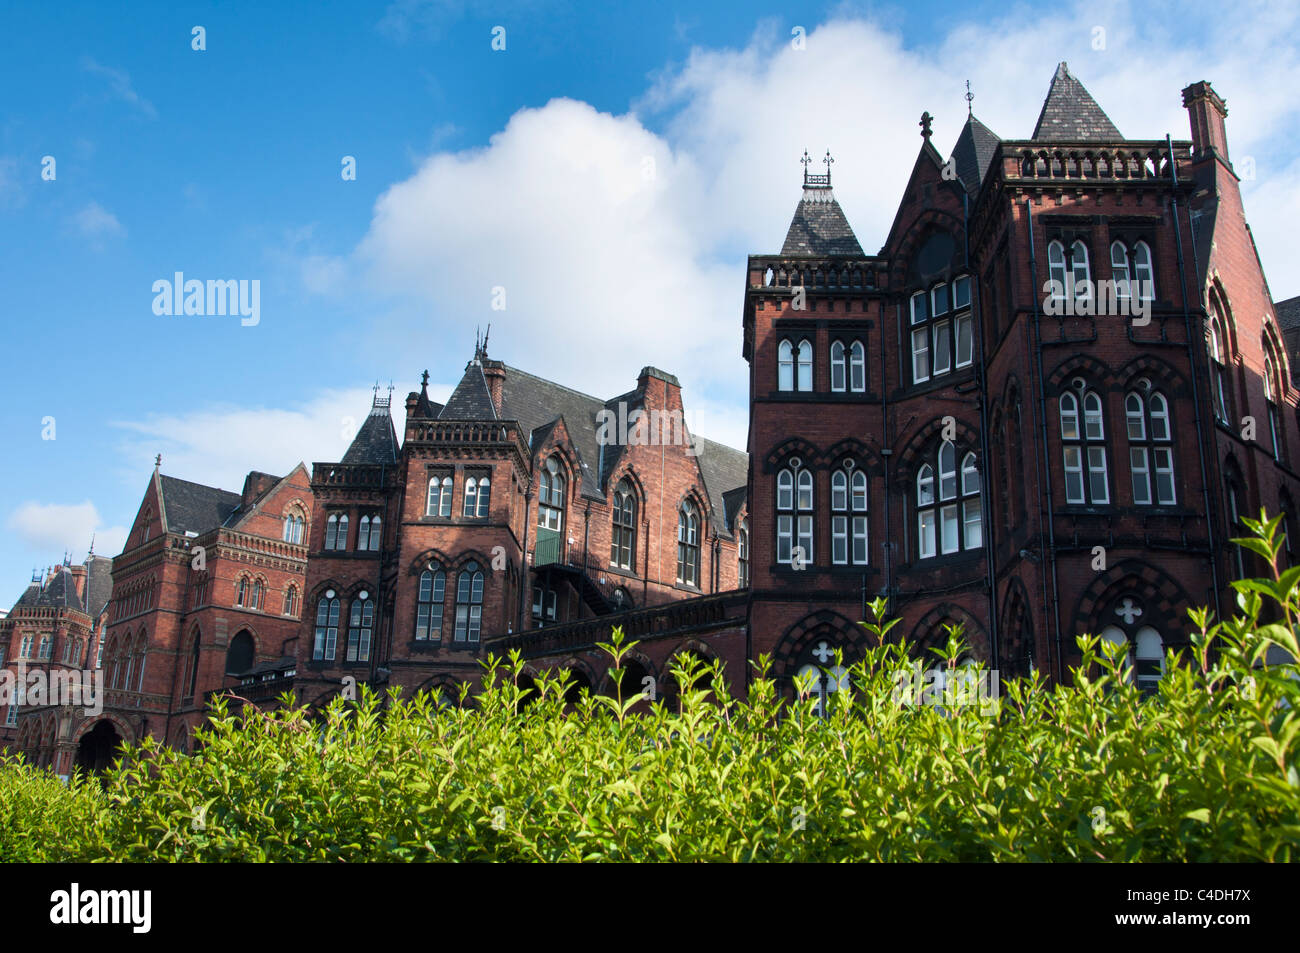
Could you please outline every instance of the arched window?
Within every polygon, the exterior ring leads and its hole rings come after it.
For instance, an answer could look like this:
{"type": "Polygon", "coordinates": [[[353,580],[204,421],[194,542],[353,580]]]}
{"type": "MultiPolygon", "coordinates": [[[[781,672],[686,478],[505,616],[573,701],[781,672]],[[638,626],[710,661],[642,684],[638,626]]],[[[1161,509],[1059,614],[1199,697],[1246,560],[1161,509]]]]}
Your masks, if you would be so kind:
{"type": "Polygon", "coordinates": [[[1155,694],[1159,682],[1164,673],[1165,658],[1162,638],[1157,630],[1150,626],[1144,626],[1136,632],[1136,657],[1134,666],[1138,688],[1147,696],[1155,694]]]}
{"type": "Polygon", "coordinates": [[[1154,390],[1146,402],[1137,391],[1127,394],[1125,401],[1126,422],[1130,449],[1130,464],[1134,503],[1138,505],[1173,505],[1176,501],[1172,440],[1168,402],[1160,392],[1154,390]],[[1154,474],[1154,494],[1152,484],[1154,474]]]}
{"type": "Polygon", "coordinates": [[[797,371],[798,390],[802,392],[809,392],[813,390],[812,358],[812,344],[806,339],[799,343],[797,353],[798,358],[797,371]]]}
{"type": "Polygon", "coordinates": [[[940,443],[934,466],[927,462],[917,471],[916,496],[918,539],[918,558],[930,558],[940,553],[949,554],[982,546],[982,508],[980,494],[981,487],[976,455],[971,451],[964,455],[959,475],[956,446],[950,441],[940,443]]]}
{"type": "Polygon", "coordinates": [[[296,512],[291,512],[284,517],[283,538],[284,541],[292,544],[301,544],[303,535],[304,518],[296,512]]]}
{"type": "Polygon", "coordinates": [[[369,662],[374,612],[374,603],[364,591],[351,601],[346,659],[349,662],[369,662]]]}
{"type": "Polygon", "coordinates": [[[612,521],[611,566],[631,570],[635,570],[636,546],[636,501],[630,485],[625,479],[617,484],[614,492],[612,521]]]}
{"type": "Polygon", "coordinates": [[[476,562],[468,562],[458,575],[455,633],[454,640],[458,642],[478,643],[480,638],[484,576],[476,562]]]}
{"type": "Polygon", "coordinates": [[[241,576],[239,580],[238,587],[236,605],[242,607],[247,606],[248,594],[248,585],[249,581],[247,577],[241,576]]]}
{"type": "Polygon", "coordinates": [[[381,516],[377,515],[363,515],[359,521],[357,544],[357,551],[377,551],[380,547],[382,532],[381,516]]]}
{"type": "Polygon", "coordinates": [[[417,619],[415,637],[416,641],[441,641],[445,592],[445,572],[436,564],[432,564],[421,574],[418,595],[417,619]]]}
{"type": "Polygon", "coordinates": [[[253,584],[251,608],[261,611],[263,605],[263,593],[264,593],[262,581],[258,579],[253,584]]]}
{"type": "Polygon", "coordinates": [[[226,674],[237,675],[242,674],[252,668],[255,660],[255,645],[252,635],[246,630],[242,630],[231,639],[228,647],[225,668],[226,674]]]}
{"type": "Polygon", "coordinates": [[[1066,503],[1086,503],[1103,504],[1109,502],[1106,450],[1104,442],[1104,427],[1101,399],[1095,392],[1080,388],[1083,412],[1083,427],[1079,426],[1079,411],[1080,397],[1070,392],[1063,393],[1059,400],[1059,408],[1063,449],[1066,503]]]}
{"type": "Polygon", "coordinates": [[[1138,298],[1142,300],[1154,300],[1155,296],[1154,275],[1152,256],[1149,246],[1143,241],[1139,241],[1134,245],[1133,257],[1135,286],[1133,290],[1138,298]]]}
{"type": "Polygon", "coordinates": [[[453,486],[453,477],[448,474],[434,474],[429,478],[426,516],[450,517],[451,513],[453,486]]]}
{"type": "Polygon", "coordinates": [[[1048,243],[1048,255],[1049,277],[1051,296],[1055,299],[1061,300],[1065,298],[1068,284],[1067,280],[1064,247],[1060,241],[1054,240],[1048,243]]]}
{"type": "Polygon", "coordinates": [[[692,586],[699,586],[699,516],[692,501],[687,500],[682,505],[679,512],[677,582],[692,586]]]}
{"type": "Polygon", "coordinates": [[[970,365],[973,361],[973,319],[971,311],[970,276],[960,276],[951,282],[936,285],[927,292],[915,292],[910,299],[910,313],[913,383],[920,383],[970,365]]]}
{"type": "Polygon", "coordinates": [[[563,512],[565,489],[565,477],[555,457],[549,457],[541,471],[539,489],[538,526],[560,533],[563,527],[563,512]]]}
{"type": "Polygon", "coordinates": [[[846,350],[844,344],[839,340],[832,342],[830,354],[831,374],[831,391],[836,392],[845,392],[847,388],[847,371],[846,350]]]}
{"type": "Polygon", "coordinates": [[[823,639],[812,652],[812,658],[797,671],[795,682],[796,693],[802,697],[808,697],[814,700],[814,712],[819,717],[826,717],[829,712],[830,697],[835,693],[849,689],[849,674],[845,667],[834,664],[834,654],[828,642],[823,639]]]}
{"type": "Polygon", "coordinates": [[[333,661],[335,657],[340,611],[340,601],[335,595],[334,590],[328,590],[325,596],[319,600],[313,642],[313,661],[333,661]]]}
{"type": "MultiPolygon", "coordinates": [[[[1243,536],[1244,527],[1239,521],[1240,517],[1239,502],[1239,491],[1235,478],[1229,477],[1226,486],[1226,492],[1228,507],[1228,538],[1243,536]]],[[[1242,546],[1234,543],[1230,543],[1237,580],[1246,578],[1242,546]]]]}
{"type": "Polygon", "coordinates": [[[864,472],[855,468],[851,461],[832,472],[831,482],[832,536],[832,562],[837,565],[866,565],[868,549],[867,540],[867,480],[864,472]]]}
{"type": "Polygon", "coordinates": [[[1227,374],[1226,368],[1227,350],[1224,343],[1222,318],[1217,295],[1211,291],[1209,302],[1210,319],[1208,329],[1208,348],[1211,361],[1210,371],[1215,417],[1222,423],[1227,424],[1232,420],[1228,397],[1227,374]]]}
{"type": "Polygon", "coordinates": [[[791,340],[781,340],[778,349],[778,389],[782,391],[794,391],[794,350],[791,340]]]}
{"type": "Polygon", "coordinates": [[[284,615],[294,616],[297,612],[297,591],[295,586],[290,585],[285,592],[283,610],[284,615]]]}
{"type": "Polygon", "coordinates": [[[145,675],[147,656],[147,638],[143,633],[139,636],[137,644],[139,660],[137,672],[135,690],[142,693],[145,675]]]}
{"type": "Polygon", "coordinates": [[[1281,391],[1279,380],[1275,375],[1277,367],[1282,366],[1273,359],[1274,352],[1270,341],[1265,340],[1264,344],[1266,355],[1264,362],[1264,376],[1263,383],[1270,429],[1270,446],[1275,461],[1281,461],[1283,457],[1282,434],[1278,406],[1278,395],[1281,391]]]}
{"type": "Polygon", "coordinates": [[[478,493],[477,510],[475,515],[479,518],[484,518],[489,515],[490,505],[490,478],[486,476],[479,477],[478,488],[478,493]]]}
{"type": "Polygon", "coordinates": [[[477,504],[477,490],[478,482],[477,478],[471,476],[466,479],[465,486],[462,516],[467,518],[475,516],[477,504]]]}
{"type": "Polygon", "coordinates": [[[1092,293],[1088,253],[1085,243],[1081,240],[1076,240],[1071,247],[1071,273],[1075,298],[1080,300],[1090,298],[1092,293]]]}
{"type": "Polygon", "coordinates": [[[1111,243],[1111,258],[1112,280],[1115,285],[1117,299],[1126,299],[1130,297],[1130,285],[1131,275],[1128,251],[1123,242],[1117,240],[1111,243]]]}
{"type": "Polygon", "coordinates": [[[192,640],[188,664],[189,668],[188,675],[188,696],[192,697],[195,693],[197,685],[199,665],[200,647],[200,632],[196,628],[192,640]]]}
{"type": "Polygon", "coordinates": [[[795,502],[794,497],[794,475],[791,469],[782,469],[777,474],[777,563],[789,564],[792,559],[795,502]]]}
{"type": "Polygon", "coordinates": [[[750,558],[749,551],[749,530],[746,522],[742,520],[738,524],[737,534],[738,542],[738,588],[744,589],[749,587],[750,558]]]}
{"type": "Polygon", "coordinates": [[[343,550],[347,548],[349,516],[345,513],[332,514],[328,517],[325,542],[325,550],[343,550]]]}
{"type": "Polygon", "coordinates": [[[860,393],[865,391],[866,387],[865,378],[865,347],[861,341],[854,340],[849,349],[849,385],[851,391],[860,393]]]}

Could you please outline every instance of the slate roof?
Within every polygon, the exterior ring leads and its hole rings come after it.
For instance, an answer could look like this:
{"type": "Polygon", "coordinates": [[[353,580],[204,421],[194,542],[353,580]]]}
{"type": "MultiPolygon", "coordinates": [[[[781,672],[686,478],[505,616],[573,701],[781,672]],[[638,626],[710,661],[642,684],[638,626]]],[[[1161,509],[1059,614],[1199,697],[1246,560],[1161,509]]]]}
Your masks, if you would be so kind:
{"type": "MultiPolygon", "coordinates": [[[[576,453],[579,473],[578,496],[601,501],[606,498],[606,482],[621,456],[618,447],[607,447],[604,455],[598,438],[598,414],[606,408],[617,413],[619,402],[626,402],[628,416],[643,406],[643,397],[635,390],[604,401],[507,365],[503,382],[501,419],[518,420],[532,448],[545,441],[562,418],[576,453]]],[[[698,461],[711,508],[720,531],[729,534],[733,519],[743,501],[748,475],[748,454],[697,436],[698,461]],[[738,488],[742,493],[728,500],[724,495],[738,488]]],[[[441,414],[441,419],[454,420],[498,419],[479,365],[472,362],[441,414]]],[[[651,367],[641,371],[678,383],[673,376],[651,367]]]]}
{"type": "Polygon", "coordinates": [[[1070,73],[1065,62],[1061,61],[1052,80],[1032,137],[1033,140],[1052,141],[1089,141],[1093,140],[1116,141],[1124,138],[1079,80],[1070,73]]]}
{"type": "Polygon", "coordinates": [[[70,570],[66,567],[59,567],[43,588],[38,583],[32,583],[14,605],[14,609],[25,608],[69,608],[84,610],[81,598],[76,591],[75,581],[70,570]]]}
{"type": "Polygon", "coordinates": [[[398,451],[398,442],[393,422],[387,407],[374,407],[363,422],[357,434],[340,462],[344,464],[396,464],[398,451]]]}
{"type": "Polygon", "coordinates": [[[111,574],[113,562],[112,558],[98,555],[90,555],[86,562],[88,575],[85,587],[85,608],[88,614],[94,617],[100,614],[111,598],[112,584],[111,574]]]}
{"type": "Polygon", "coordinates": [[[497,420],[496,412],[481,364],[476,361],[468,365],[462,379],[439,414],[440,419],[451,420],[497,420]]]}
{"type": "Polygon", "coordinates": [[[952,154],[957,175],[968,192],[973,195],[978,192],[1001,138],[971,114],[960,134],[952,154]]]}
{"type": "Polygon", "coordinates": [[[822,257],[834,255],[862,256],[864,253],[841,208],[828,187],[815,187],[805,185],[802,198],[797,207],[787,233],[781,254],[785,256],[801,255],[822,257]]]}
{"type": "Polygon", "coordinates": [[[1284,331],[1300,330],[1300,296],[1296,296],[1273,304],[1280,328],[1284,331]]]}
{"type": "Polygon", "coordinates": [[[166,529],[174,533],[192,532],[201,534],[223,524],[241,506],[242,498],[239,494],[159,474],[159,483],[166,529]]]}

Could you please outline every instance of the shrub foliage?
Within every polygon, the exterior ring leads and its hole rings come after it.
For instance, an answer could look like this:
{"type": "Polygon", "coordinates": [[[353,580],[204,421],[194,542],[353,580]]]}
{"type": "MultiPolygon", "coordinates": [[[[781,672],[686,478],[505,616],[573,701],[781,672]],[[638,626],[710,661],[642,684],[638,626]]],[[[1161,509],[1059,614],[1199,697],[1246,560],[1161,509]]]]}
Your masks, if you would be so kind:
{"type": "MultiPolygon", "coordinates": [[[[909,647],[891,638],[880,601],[865,624],[875,643],[820,718],[814,697],[786,702],[760,660],[744,701],[730,699],[721,673],[688,658],[677,674],[685,687],[672,704],[650,701],[627,684],[613,697],[587,695],[567,707],[562,677],[539,677],[535,696],[521,688],[522,660],[488,660],[480,693],[446,704],[427,694],[336,700],[320,713],[286,702],[274,711],[217,709],[195,756],[182,755],[149,739],[126,750],[103,783],[77,779],[68,785],[9,759],[0,764],[0,856],[7,860],[177,861],[576,860],[1141,860],[1295,860],[1300,839],[1300,778],[1297,773],[1300,691],[1294,665],[1263,667],[1270,646],[1299,658],[1300,568],[1278,570],[1278,520],[1260,520],[1254,538],[1238,541],[1273,565],[1272,578],[1237,581],[1239,613],[1225,621],[1194,610],[1192,649],[1171,656],[1155,693],[1143,696],[1122,653],[1092,637],[1079,639],[1083,659],[1068,687],[1048,687],[1040,676],[1001,680],[999,698],[976,704],[907,704],[899,689],[915,677],[909,647]]],[[[953,673],[964,650],[956,630],[937,663],[953,673]]],[[[631,649],[617,629],[605,649],[618,661],[631,649]]]]}

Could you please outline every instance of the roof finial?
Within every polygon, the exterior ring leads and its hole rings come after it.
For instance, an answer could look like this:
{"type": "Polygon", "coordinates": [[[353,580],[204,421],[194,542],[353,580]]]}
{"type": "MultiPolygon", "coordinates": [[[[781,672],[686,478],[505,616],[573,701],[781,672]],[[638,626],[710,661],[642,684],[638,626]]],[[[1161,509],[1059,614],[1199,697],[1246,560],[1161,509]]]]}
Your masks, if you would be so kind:
{"type": "Polygon", "coordinates": [[[919,123],[922,129],[922,136],[927,142],[932,134],[931,125],[933,118],[929,112],[925,111],[922,115],[921,119],[919,123]]]}
{"type": "Polygon", "coordinates": [[[971,85],[969,79],[966,82],[966,91],[965,98],[968,103],[968,116],[973,116],[972,108],[972,104],[974,96],[973,92],[971,90],[971,85]]]}
{"type": "Polygon", "coordinates": [[[88,556],[89,557],[94,555],[94,548],[95,534],[96,533],[92,532],[92,537],[90,543],[89,551],[88,556]]]}
{"type": "Polygon", "coordinates": [[[827,149],[825,157],[822,162],[827,166],[826,183],[829,187],[831,176],[831,166],[835,161],[831,155],[829,149],[827,149]]]}
{"type": "Polygon", "coordinates": [[[429,373],[426,368],[422,373],[421,380],[422,386],[422,390],[427,390],[427,386],[429,379],[429,373]]]}
{"type": "Polygon", "coordinates": [[[155,467],[156,471],[160,469],[161,463],[161,453],[156,455],[155,463],[155,467]]]}
{"type": "Polygon", "coordinates": [[[808,168],[812,161],[806,148],[800,161],[800,162],[804,167],[804,184],[808,185],[808,168]]]}
{"type": "Polygon", "coordinates": [[[482,343],[483,358],[487,360],[488,346],[488,340],[490,333],[490,323],[488,323],[485,330],[482,343]]]}

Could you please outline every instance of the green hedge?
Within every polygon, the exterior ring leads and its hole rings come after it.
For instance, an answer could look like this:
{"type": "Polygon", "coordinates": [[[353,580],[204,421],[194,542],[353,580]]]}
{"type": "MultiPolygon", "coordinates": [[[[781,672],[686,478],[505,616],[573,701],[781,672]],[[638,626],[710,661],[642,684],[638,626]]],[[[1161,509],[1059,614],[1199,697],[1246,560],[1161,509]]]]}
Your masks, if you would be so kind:
{"type": "MultiPolygon", "coordinates": [[[[292,705],[270,712],[218,713],[200,734],[201,752],[189,758],[148,740],[130,749],[106,780],[68,786],[10,761],[0,767],[0,855],[9,860],[363,861],[368,860],[1295,860],[1300,839],[1300,779],[1297,775],[1300,689],[1293,666],[1260,667],[1270,645],[1300,657],[1294,632],[1300,617],[1300,569],[1274,571],[1272,579],[1237,582],[1240,613],[1221,623],[1191,612],[1197,633],[1188,657],[1172,658],[1155,694],[1145,698],[1109,647],[1081,638],[1083,660],[1070,687],[1048,688],[1040,678],[1003,680],[996,703],[907,705],[898,688],[913,678],[907,647],[884,637],[894,622],[865,623],[876,645],[851,672],[852,691],[835,693],[827,718],[816,717],[812,700],[784,703],[762,664],[744,702],[728,700],[720,675],[687,670],[679,710],[623,692],[625,699],[588,696],[566,712],[561,682],[541,677],[536,700],[522,697],[520,660],[490,661],[481,692],[442,709],[430,695],[334,701],[321,718],[292,705]]],[[[1277,520],[1254,525],[1260,538],[1243,541],[1277,566],[1277,520]]],[[[963,649],[956,631],[940,662],[952,670],[963,649]]],[[[628,649],[617,630],[606,649],[619,659],[628,649]]]]}

